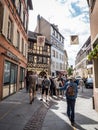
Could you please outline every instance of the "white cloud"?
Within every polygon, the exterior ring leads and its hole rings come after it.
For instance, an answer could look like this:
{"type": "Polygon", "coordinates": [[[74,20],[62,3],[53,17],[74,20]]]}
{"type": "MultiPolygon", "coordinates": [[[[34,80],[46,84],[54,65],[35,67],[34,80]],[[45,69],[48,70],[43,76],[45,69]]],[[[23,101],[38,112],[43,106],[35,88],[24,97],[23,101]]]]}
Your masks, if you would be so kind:
{"type": "Polygon", "coordinates": [[[35,31],[33,30],[35,29],[37,22],[37,15],[40,14],[42,16],[51,23],[58,25],[59,30],[65,38],[65,48],[67,51],[69,59],[69,64],[74,64],[75,57],[81,46],[85,43],[88,38],[90,34],[89,20],[88,8],[87,1],[83,0],[48,0],[32,0],[33,6],[33,11],[30,11],[29,24],[29,30],[35,31]],[[70,35],[72,35],[75,34],[79,35],[79,45],[70,45],[70,35]]]}

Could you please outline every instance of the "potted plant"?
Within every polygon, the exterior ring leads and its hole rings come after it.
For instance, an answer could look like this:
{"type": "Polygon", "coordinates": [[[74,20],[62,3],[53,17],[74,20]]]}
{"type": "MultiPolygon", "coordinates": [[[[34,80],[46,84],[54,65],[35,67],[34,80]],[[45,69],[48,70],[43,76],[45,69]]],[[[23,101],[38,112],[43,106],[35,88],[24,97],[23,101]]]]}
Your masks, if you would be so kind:
{"type": "Polygon", "coordinates": [[[98,59],[98,43],[94,48],[88,55],[88,60],[90,61],[94,59],[98,59]]]}

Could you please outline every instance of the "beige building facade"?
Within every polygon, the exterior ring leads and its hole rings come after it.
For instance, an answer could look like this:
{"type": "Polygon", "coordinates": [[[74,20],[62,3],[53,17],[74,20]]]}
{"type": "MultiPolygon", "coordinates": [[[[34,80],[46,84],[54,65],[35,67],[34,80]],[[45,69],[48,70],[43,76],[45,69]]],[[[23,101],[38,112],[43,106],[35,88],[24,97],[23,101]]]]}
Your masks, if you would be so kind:
{"type": "Polygon", "coordinates": [[[73,75],[77,76],[81,76],[83,78],[84,77],[85,78],[89,77],[93,77],[93,66],[92,61],[88,61],[88,57],[87,59],[89,53],[91,50],[91,38],[90,36],[81,48],[77,54],[75,64],[75,74],[73,75]]]}
{"type": "MultiPolygon", "coordinates": [[[[98,0],[87,0],[89,7],[90,16],[90,20],[91,34],[91,41],[92,51],[96,46],[97,44],[98,46],[98,0]]],[[[98,111],[98,57],[95,59],[93,59],[93,69],[94,83],[93,96],[94,94],[94,106],[96,111],[98,111]]]]}
{"type": "Polygon", "coordinates": [[[31,0],[24,0],[26,1],[20,0],[0,0],[0,67],[0,100],[7,97],[16,92],[20,89],[24,88],[24,80],[27,64],[27,60],[28,42],[28,38],[27,34],[28,26],[29,9],[33,9],[31,0]]]}
{"type": "Polygon", "coordinates": [[[57,25],[49,23],[48,21],[39,15],[38,16],[37,26],[35,31],[38,33],[40,33],[45,36],[50,43],[51,45],[51,74],[52,76],[56,76],[56,72],[62,70],[66,70],[66,65],[68,62],[69,61],[65,61],[63,60],[68,60],[68,58],[65,58],[66,56],[64,49],[64,38],[62,34],[60,32],[57,25]]]}

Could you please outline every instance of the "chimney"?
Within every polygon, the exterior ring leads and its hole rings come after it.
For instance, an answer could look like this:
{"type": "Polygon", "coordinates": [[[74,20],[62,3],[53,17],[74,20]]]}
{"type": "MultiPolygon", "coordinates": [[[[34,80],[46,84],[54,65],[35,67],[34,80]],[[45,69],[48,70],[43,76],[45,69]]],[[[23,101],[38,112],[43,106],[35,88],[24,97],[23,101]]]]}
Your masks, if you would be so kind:
{"type": "Polygon", "coordinates": [[[37,33],[40,33],[40,15],[38,15],[37,18],[37,33]]]}

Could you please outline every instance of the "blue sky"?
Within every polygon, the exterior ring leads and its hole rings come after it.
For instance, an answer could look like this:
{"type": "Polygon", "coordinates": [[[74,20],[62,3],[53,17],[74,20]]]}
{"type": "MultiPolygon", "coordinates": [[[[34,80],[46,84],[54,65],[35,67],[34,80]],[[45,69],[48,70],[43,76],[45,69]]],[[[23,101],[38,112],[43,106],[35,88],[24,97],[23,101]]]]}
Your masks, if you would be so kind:
{"type": "Polygon", "coordinates": [[[70,65],[74,65],[75,63],[75,58],[77,53],[81,47],[86,41],[88,38],[90,34],[89,16],[89,12],[87,2],[86,0],[32,0],[33,6],[33,10],[29,12],[29,30],[34,31],[35,28],[37,23],[37,15],[40,14],[40,16],[44,17],[45,19],[51,23],[58,25],[59,30],[61,34],[65,37],[64,47],[67,51],[70,65]],[[72,35],[78,35],[79,37],[79,45],[70,45],[70,36],[72,35]]]}

